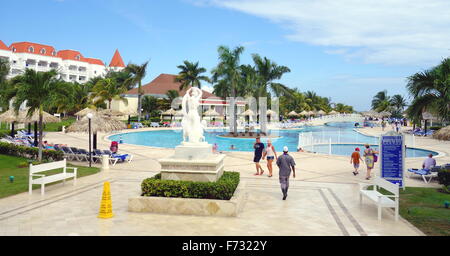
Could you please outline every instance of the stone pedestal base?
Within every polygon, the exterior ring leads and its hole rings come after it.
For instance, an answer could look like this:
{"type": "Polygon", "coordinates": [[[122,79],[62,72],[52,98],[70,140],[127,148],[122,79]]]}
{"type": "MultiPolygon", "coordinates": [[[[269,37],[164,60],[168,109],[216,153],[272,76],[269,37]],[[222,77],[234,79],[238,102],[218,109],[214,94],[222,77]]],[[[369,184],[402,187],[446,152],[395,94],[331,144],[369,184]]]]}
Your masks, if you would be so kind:
{"type": "MultiPolygon", "coordinates": [[[[161,165],[161,178],[164,180],[182,180],[191,181],[214,182],[218,180],[223,175],[223,161],[226,155],[218,154],[211,154],[211,145],[208,145],[210,150],[207,154],[203,147],[197,152],[190,152],[187,146],[177,146],[176,151],[188,154],[192,154],[192,158],[179,158],[176,153],[171,157],[158,160],[161,165]]],[[[191,148],[190,150],[196,150],[196,148],[191,148]]]]}

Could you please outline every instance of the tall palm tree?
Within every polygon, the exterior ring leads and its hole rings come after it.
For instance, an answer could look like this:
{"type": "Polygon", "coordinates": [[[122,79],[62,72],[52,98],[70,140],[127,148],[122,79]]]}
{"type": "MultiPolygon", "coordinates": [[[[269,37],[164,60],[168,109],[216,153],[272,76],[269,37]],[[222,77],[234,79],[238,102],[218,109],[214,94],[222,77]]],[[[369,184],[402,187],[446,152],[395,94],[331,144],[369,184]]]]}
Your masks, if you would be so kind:
{"type": "MultiPolygon", "coordinates": [[[[285,66],[280,66],[266,57],[263,58],[257,54],[253,54],[252,57],[255,65],[255,69],[258,77],[258,82],[257,97],[267,97],[270,89],[276,96],[291,96],[292,92],[289,88],[282,84],[273,81],[281,79],[284,74],[290,72],[289,68],[285,66]]],[[[261,114],[260,118],[261,128],[261,132],[265,135],[267,132],[266,120],[267,114],[266,115],[267,108],[261,108],[261,114]]]]}
{"type": "Polygon", "coordinates": [[[391,111],[391,99],[388,95],[386,90],[385,90],[377,93],[374,97],[372,101],[372,109],[376,110],[378,112],[387,111],[391,111]]]}
{"type": "Polygon", "coordinates": [[[115,79],[111,78],[105,78],[100,80],[94,85],[92,93],[90,97],[93,101],[94,105],[103,102],[108,101],[108,109],[111,109],[112,100],[119,100],[128,105],[128,101],[122,94],[126,92],[127,88],[122,85],[118,84],[115,79]]]}
{"type": "Polygon", "coordinates": [[[63,96],[66,92],[64,83],[57,79],[57,72],[53,70],[46,72],[37,72],[31,69],[26,69],[24,74],[20,75],[14,79],[14,84],[17,89],[14,99],[13,105],[16,112],[17,112],[24,101],[29,109],[27,115],[30,116],[37,110],[39,114],[39,147],[38,160],[42,161],[42,145],[43,123],[43,112],[45,107],[52,107],[54,104],[54,99],[63,96]]]}
{"type": "Polygon", "coordinates": [[[214,87],[214,91],[218,96],[223,97],[231,97],[230,105],[233,109],[233,129],[232,133],[237,137],[237,114],[235,100],[240,83],[241,77],[240,60],[240,56],[244,50],[244,47],[240,46],[236,47],[232,50],[228,47],[224,46],[219,46],[218,49],[219,58],[219,62],[217,66],[211,71],[212,75],[212,82],[215,83],[214,87]],[[223,86],[228,86],[230,90],[223,90],[223,86]]]}
{"type": "Polygon", "coordinates": [[[417,120],[422,119],[422,114],[425,110],[431,112],[439,117],[444,122],[450,121],[450,58],[446,58],[437,66],[425,71],[417,73],[407,78],[408,79],[407,88],[410,94],[414,98],[407,112],[409,113],[410,118],[417,120]]]}
{"type": "Polygon", "coordinates": [[[178,65],[177,68],[181,70],[180,71],[177,76],[176,75],[175,81],[181,83],[179,91],[192,87],[196,87],[201,88],[201,81],[210,82],[209,78],[206,76],[200,75],[205,72],[206,72],[206,69],[202,67],[199,67],[199,62],[193,63],[186,60],[185,60],[183,65],[178,65]]]}
{"type": "Polygon", "coordinates": [[[14,94],[14,89],[10,82],[7,80],[7,76],[9,73],[10,68],[9,63],[9,62],[3,59],[0,59],[0,107],[5,108],[5,109],[8,107],[9,103],[7,99],[12,97],[7,96],[12,93],[11,92],[14,94]]]}
{"type": "Polygon", "coordinates": [[[143,94],[142,89],[142,80],[145,76],[146,74],[146,70],[149,62],[148,61],[140,65],[132,64],[128,64],[124,71],[126,71],[132,74],[132,80],[131,84],[138,84],[138,122],[140,122],[141,116],[141,111],[142,107],[141,98],[143,94]]]}

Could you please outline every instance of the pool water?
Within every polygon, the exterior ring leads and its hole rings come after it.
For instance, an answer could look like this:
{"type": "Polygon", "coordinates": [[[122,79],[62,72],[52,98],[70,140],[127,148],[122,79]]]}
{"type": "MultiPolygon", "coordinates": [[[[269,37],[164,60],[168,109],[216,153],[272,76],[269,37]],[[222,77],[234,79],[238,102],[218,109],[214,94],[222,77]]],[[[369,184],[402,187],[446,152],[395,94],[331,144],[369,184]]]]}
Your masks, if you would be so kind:
{"type": "MultiPolygon", "coordinates": [[[[329,123],[323,126],[305,127],[289,130],[271,130],[270,134],[279,137],[271,139],[276,151],[280,152],[284,146],[288,146],[290,151],[296,151],[298,145],[299,133],[304,133],[314,137],[315,140],[328,141],[331,139],[332,144],[331,153],[337,155],[350,155],[357,146],[363,151],[363,143],[378,145],[378,137],[366,136],[354,131],[354,123],[346,123],[329,123]]],[[[125,133],[109,136],[109,140],[116,141],[122,139],[123,143],[166,148],[174,148],[180,144],[182,140],[182,129],[174,130],[162,130],[125,133]]],[[[222,129],[208,130],[204,134],[207,142],[211,144],[217,143],[219,151],[253,151],[253,144],[256,139],[238,138],[227,138],[218,136],[228,133],[228,130],[222,129]],[[231,145],[234,145],[234,150],[229,149],[231,145]]],[[[407,148],[407,157],[423,157],[431,153],[437,156],[436,152],[421,149],[407,148]]],[[[329,145],[315,145],[313,149],[308,147],[305,149],[324,154],[328,154],[329,149],[329,145]]],[[[266,143],[267,140],[263,138],[261,142],[266,143]]]]}

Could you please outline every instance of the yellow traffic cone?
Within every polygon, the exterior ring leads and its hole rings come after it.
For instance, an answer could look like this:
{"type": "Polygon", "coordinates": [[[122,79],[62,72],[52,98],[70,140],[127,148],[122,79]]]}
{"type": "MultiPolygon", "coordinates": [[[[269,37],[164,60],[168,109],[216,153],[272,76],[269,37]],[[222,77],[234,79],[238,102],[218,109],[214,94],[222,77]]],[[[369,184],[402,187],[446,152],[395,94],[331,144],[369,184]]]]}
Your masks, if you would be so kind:
{"type": "Polygon", "coordinates": [[[104,186],[101,203],[98,217],[101,218],[110,218],[114,216],[113,212],[112,211],[112,205],[110,187],[110,183],[108,182],[104,182],[104,186]]]}

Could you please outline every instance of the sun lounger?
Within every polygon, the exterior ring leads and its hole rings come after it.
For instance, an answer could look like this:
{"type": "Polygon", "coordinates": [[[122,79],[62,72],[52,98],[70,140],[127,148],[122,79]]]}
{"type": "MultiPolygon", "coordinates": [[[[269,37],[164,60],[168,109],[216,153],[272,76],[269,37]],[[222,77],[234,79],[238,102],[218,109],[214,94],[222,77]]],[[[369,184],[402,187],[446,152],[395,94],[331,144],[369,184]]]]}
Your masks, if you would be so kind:
{"type": "Polygon", "coordinates": [[[440,166],[436,166],[431,169],[418,169],[412,168],[408,169],[409,175],[410,178],[413,174],[418,175],[420,175],[425,183],[429,183],[432,179],[433,177],[437,177],[438,173],[439,169],[440,171],[440,166]],[[426,179],[429,178],[428,180],[426,179]]]}

